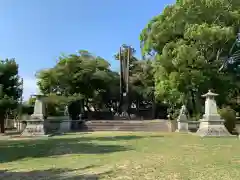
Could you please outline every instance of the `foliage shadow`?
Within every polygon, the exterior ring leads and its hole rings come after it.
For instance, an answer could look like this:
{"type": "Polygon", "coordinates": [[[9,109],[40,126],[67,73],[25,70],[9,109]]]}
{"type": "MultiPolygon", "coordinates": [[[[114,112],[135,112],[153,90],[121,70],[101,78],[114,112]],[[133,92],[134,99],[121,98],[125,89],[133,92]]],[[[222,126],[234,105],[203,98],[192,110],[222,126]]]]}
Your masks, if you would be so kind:
{"type": "Polygon", "coordinates": [[[54,156],[69,154],[102,154],[118,152],[132,150],[131,147],[128,147],[120,145],[103,144],[95,142],[91,142],[95,138],[80,137],[76,138],[55,138],[41,139],[19,140],[18,141],[12,140],[4,140],[0,141],[0,154],[5,155],[0,157],[0,163],[9,162],[25,158],[36,158],[54,156]]]}
{"type": "Polygon", "coordinates": [[[15,172],[4,170],[0,170],[0,179],[9,180],[17,180],[15,179],[22,180],[30,180],[34,179],[41,180],[80,180],[96,180],[100,179],[101,176],[107,175],[111,173],[111,171],[107,171],[102,173],[94,174],[89,174],[81,173],[81,171],[92,167],[83,167],[85,168],[75,169],[53,169],[41,170],[37,170],[21,172],[15,172]],[[79,174],[80,172],[80,176],[79,174]]]}

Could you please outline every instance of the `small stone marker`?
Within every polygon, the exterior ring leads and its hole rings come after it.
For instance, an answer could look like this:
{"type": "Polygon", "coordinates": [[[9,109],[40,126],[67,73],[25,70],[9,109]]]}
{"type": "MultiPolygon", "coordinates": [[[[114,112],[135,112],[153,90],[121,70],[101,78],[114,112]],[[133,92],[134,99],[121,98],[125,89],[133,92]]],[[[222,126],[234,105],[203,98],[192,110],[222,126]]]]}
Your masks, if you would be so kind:
{"type": "Polygon", "coordinates": [[[21,135],[24,136],[41,136],[45,135],[45,130],[44,123],[46,116],[46,109],[45,104],[42,99],[43,96],[41,95],[35,95],[36,97],[36,99],[34,107],[34,113],[31,115],[31,119],[27,120],[26,121],[27,124],[25,129],[24,130],[21,135]]]}
{"type": "Polygon", "coordinates": [[[216,96],[218,96],[218,94],[213,93],[209,90],[207,94],[202,95],[202,97],[206,97],[205,104],[205,114],[203,115],[203,119],[200,120],[200,125],[198,130],[196,133],[200,136],[229,136],[231,135],[226,128],[224,124],[225,121],[222,119],[221,118],[217,111],[217,107],[216,102],[214,98],[216,96]]]}
{"type": "Polygon", "coordinates": [[[176,132],[189,132],[188,129],[188,120],[186,114],[186,107],[184,104],[181,108],[180,113],[177,120],[177,128],[176,132]]]}

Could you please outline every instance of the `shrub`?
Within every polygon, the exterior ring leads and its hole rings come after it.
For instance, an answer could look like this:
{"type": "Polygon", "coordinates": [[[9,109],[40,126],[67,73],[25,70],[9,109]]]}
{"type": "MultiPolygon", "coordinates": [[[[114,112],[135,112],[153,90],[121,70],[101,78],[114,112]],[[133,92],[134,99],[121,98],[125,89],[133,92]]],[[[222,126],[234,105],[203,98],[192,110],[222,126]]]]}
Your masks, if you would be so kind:
{"type": "Polygon", "coordinates": [[[225,121],[225,126],[230,133],[234,133],[233,132],[235,128],[236,120],[236,112],[232,109],[229,107],[225,107],[219,110],[220,115],[225,121]]]}
{"type": "Polygon", "coordinates": [[[34,111],[34,107],[30,105],[24,104],[22,106],[22,114],[28,114],[29,115],[33,114],[34,111]]]}
{"type": "Polygon", "coordinates": [[[198,114],[193,114],[191,119],[193,120],[191,121],[198,121],[202,118],[202,114],[200,113],[196,113],[198,114]]]}

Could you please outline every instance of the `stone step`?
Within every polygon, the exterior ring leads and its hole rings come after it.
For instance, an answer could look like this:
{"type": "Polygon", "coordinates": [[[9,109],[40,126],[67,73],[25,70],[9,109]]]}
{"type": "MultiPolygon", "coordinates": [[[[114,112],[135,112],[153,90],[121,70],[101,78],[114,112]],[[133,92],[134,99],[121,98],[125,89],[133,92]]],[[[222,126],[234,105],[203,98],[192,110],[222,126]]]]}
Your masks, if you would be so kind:
{"type": "MultiPolygon", "coordinates": [[[[116,131],[131,132],[171,132],[169,131],[164,130],[152,129],[87,129],[89,130],[85,130],[87,132],[103,131],[116,131]]],[[[84,129],[83,131],[84,133],[84,129]]]]}
{"type": "Polygon", "coordinates": [[[148,121],[89,121],[85,123],[86,127],[85,130],[88,131],[152,131],[169,132],[171,131],[168,125],[168,122],[166,121],[158,121],[154,122],[148,121]]]}
{"type": "Polygon", "coordinates": [[[164,126],[167,124],[113,124],[101,123],[103,124],[100,123],[98,124],[85,124],[88,126],[137,126],[141,127],[139,126],[143,127],[150,126],[148,127],[153,127],[156,126],[154,127],[159,126],[164,126]]]}
{"type": "Polygon", "coordinates": [[[133,125],[124,125],[110,124],[109,125],[105,124],[93,124],[91,125],[87,124],[88,127],[102,127],[100,126],[112,127],[116,126],[121,127],[157,127],[168,126],[164,124],[150,125],[143,125],[139,124],[133,125]]]}
{"type": "Polygon", "coordinates": [[[104,123],[106,122],[102,123],[100,122],[92,123],[88,123],[88,122],[85,124],[90,125],[98,125],[96,126],[101,125],[105,125],[109,126],[113,125],[126,126],[156,126],[160,125],[159,126],[167,124],[167,122],[163,123],[162,122],[158,123],[106,123],[108,122],[104,123]]]}
{"type": "Polygon", "coordinates": [[[90,127],[92,126],[86,128],[89,129],[130,129],[128,130],[135,129],[153,129],[160,130],[169,131],[169,128],[167,127],[154,127],[156,128],[152,127],[118,127],[120,126],[109,127],[105,126],[99,127],[100,126],[96,127],[98,126],[92,127],[94,126],[90,127]]]}
{"type": "Polygon", "coordinates": [[[124,126],[153,126],[164,125],[167,123],[158,123],[144,124],[139,123],[137,124],[138,123],[134,124],[119,124],[115,123],[117,124],[109,123],[92,123],[94,124],[85,123],[88,125],[93,125],[91,126],[96,125],[104,125],[111,126],[115,125],[124,126]]]}
{"type": "Polygon", "coordinates": [[[87,128],[102,129],[112,129],[116,128],[129,129],[135,129],[133,128],[137,129],[135,128],[144,129],[170,129],[166,126],[154,127],[146,127],[132,126],[127,127],[129,126],[87,126],[87,128]]]}
{"type": "Polygon", "coordinates": [[[105,123],[103,122],[112,123],[129,123],[127,124],[131,123],[129,124],[134,123],[132,124],[137,123],[163,123],[167,122],[167,120],[163,120],[159,119],[160,120],[152,120],[154,121],[148,120],[150,121],[146,120],[96,120],[86,121],[89,123],[105,123]]]}

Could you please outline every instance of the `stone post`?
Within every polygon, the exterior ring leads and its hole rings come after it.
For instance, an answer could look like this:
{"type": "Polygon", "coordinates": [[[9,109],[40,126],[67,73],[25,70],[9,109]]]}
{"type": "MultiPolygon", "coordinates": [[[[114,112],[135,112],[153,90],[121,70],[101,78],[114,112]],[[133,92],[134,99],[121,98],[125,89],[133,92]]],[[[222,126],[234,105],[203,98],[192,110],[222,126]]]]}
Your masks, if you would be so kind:
{"type": "Polygon", "coordinates": [[[218,94],[213,93],[209,90],[207,94],[201,96],[206,98],[205,103],[205,113],[200,121],[200,125],[198,130],[196,133],[200,136],[229,136],[231,135],[226,128],[224,124],[225,121],[222,119],[221,118],[219,114],[218,114],[216,102],[214,98],[216,96],[218,96],[218,94]]]}
{"type": "Polygon", "coordinates": [[[180,113],[177,120],[177,130],[174,132],[183,132],[187,133],[189,132],[188,127],[188,120],[186,114],[186,109],[185,105],[183,105],[180,111],[180,113]]]}

